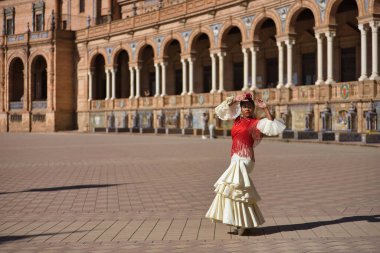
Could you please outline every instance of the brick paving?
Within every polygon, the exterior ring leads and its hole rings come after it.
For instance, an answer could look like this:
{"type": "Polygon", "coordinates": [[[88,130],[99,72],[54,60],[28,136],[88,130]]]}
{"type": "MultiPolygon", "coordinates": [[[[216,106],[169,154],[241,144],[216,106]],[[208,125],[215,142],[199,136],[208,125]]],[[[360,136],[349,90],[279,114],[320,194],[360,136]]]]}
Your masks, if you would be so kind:
{"type": "Polygon", "coordinates": [[[189,137],[120,134],[98,134],[57,133],[53,134],[0,134],[0,252],[241,252],[380,252],[380,148],[374,147],[301,143],[289,143],[265,140],[256,150],[256,163],[253,175],[255,184],[263,200],[259,204],[267,221],[264,225],[239,238],[229,226],[212,223],[203,217],[214,197],[213,184],[229,164],[230,139],[203,140],[189,137]]]}

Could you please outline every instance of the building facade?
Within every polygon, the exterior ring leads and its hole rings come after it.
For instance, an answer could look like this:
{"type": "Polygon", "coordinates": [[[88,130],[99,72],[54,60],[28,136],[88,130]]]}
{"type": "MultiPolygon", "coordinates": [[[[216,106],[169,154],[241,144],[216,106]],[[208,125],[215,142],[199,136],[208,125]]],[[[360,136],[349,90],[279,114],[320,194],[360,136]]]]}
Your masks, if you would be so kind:
{"type": "Polygon", "coordinates": [[[290,134],[307,132],[308,138],[319,132],[356,133],[362,134],[378,132],[380,127],[379,27],[380,21],[380,0],[304,0],[300,1],[250,0],[109,0],[105,1],[95,0],[6,1],[0,1],[3,16],[1,20],[3,32],[0,38],[0,127],[1,131],[53,131],[78,128],[81,132],[99,129],[121,129],[144,132],[193,133],[200,125],[201,113],[206,112],[218,129],[228,129],[232,122],[222,122],[214,118],[213,108],[228,96],[243,91],[249,91],[266,101],[275,115],[284,119],[290,134]]]}

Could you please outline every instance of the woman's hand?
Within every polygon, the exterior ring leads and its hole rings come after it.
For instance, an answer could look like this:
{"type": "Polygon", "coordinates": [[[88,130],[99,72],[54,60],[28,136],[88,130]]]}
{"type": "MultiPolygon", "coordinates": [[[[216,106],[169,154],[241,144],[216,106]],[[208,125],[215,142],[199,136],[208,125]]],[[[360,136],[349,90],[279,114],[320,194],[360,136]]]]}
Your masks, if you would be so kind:
{"type": "Polygon", "coordinates": [[[238,95],[234,97],[234,102],[240,102],[246,97],[242,94],[238,95]]]}
{"type": "Polygon", "coordinates": [[[255,101],[255,105],[260,108],[263,109],[267,108],[267,106],[265,102],[261,99],[260,98],[256,98],[255,101]]]}

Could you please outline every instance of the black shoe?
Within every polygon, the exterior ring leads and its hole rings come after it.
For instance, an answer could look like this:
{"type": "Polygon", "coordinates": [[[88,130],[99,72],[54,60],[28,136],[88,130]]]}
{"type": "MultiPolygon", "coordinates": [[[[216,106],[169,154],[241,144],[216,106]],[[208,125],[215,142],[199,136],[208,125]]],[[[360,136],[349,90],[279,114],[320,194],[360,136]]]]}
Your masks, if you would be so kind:
{"type": "Polygon", "coordinates": [[[243,236],[245,234],[246,230],[245,228],[241,227],[240,226],[237,230],[239,236],[243,236]]]}

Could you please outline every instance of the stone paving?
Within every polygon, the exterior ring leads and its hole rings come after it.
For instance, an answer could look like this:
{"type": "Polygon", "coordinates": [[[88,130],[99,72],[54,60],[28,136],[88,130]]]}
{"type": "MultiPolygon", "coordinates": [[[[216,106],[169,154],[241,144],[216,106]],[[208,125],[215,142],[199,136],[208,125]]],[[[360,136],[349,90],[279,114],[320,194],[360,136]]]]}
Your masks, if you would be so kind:
{"type": "Polygon", "coordinates": [[[99,134],[55,133],[51,134],[10,134],[0,135],[0,252],[244,252],[380,252],[380,149],[376,147],[298,143],[289,143],[265,140],[256,148],[256,162],[253,174],[254,182],[263,200],[259,204],[267,221],[264,225],[239,237],[229,226],[212,223],[203,217],[214,197],[213,184],[229,164],[230,139],[203,140],[190,137],[121,134],[99,134]]]}

